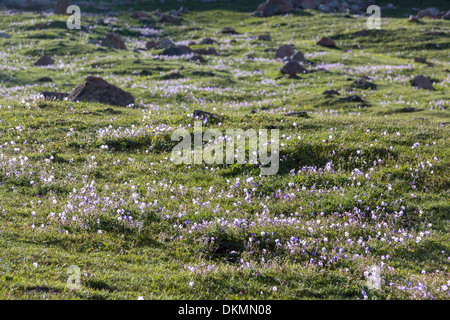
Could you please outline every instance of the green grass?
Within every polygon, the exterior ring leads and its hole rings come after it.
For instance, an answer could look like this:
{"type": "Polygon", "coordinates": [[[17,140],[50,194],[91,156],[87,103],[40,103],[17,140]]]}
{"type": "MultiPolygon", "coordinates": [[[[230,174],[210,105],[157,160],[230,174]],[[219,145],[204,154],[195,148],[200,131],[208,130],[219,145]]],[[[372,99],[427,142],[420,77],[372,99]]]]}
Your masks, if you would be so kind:
{"type": "MultiPolygon", "coordinates": [[[[441,288],[448,282],[450,214],[449,141],[449,21],[424,18],[418,23],[407,23],[407,16],[416,4],[413,0],[382,17],[382,30],[371,30],[365,38],[353,34],[365,27],[365,18],[339,14],[331,15],[310,11],[266,18],[253,17],[252,12],[260,1],[203,3],[188,1],[182,4],[192,10],[177,25],[164,25],[151,15],[152,33],[143,35],[141,22],[131,18],[127,8],[117,7],[117,17],[92,10],[93,15],[82,15],[82,31],[66,30],[65,17],[47,16],[26,12],[12,16],[0,11],[0,30],[10,33],[11,39],[0,38],[0,213],[0,299],[160,299],[363,299],[363,290],[369,299],[449,299],[449,292],[441,288]],[[197,108],[218,114],[219,118],[202,129],[280,129],[280,169],[276,176],[261,176],[258,165],[175,165],[171,160],[171,131],[181,126],[192,131],[193,119],[187,115],[197,108]],[[136,96],[134,108],[122,108],[92,103],[48,102],[34,96],[43,91],[69,92],[88,75],[98,75],[136,96]],[[187,57],[160,57],[162,49],[143,50],[146,41],[169,38],[176,42],[200,41],[209,36],[219,43],[212,45],[195,45],[191,48],[215,47],[219,56],[204,56],[206,63],[189,62],[187,57]],[[306,54],[308,73],[292,80],[281,74],[282,62],[274,59],[276,49],[287,42],[306,54]],[[86,42],[90,39],[99,39],[112,30],[125,38],[129,51],[103,50],[86,42]],[[408,83],[417,73],[432,77],[436,91],[417,90],[408,83]],[[67,288],[67,268],[74,264],[81,268],[81,289],[72,291],[67,288]],[[369,289],[365,273],[374,265],[381,266],[381,289],[369,289]],[[370,76],[377,90],[352,89],[352,82],[362,76],[370,76]],[[45,69],[32,66],[42,53],[53,56],[56,65],[45,69]],[[339,47],[333,50],[315,45],[321,36],[331,36],[339,47]],[[286,117],[283,113],[307,110],[309,118],[286,117]],[[340,99],[357,94],[364,102],[346,102],[340,99]],[[340,96],[323,96],[323,90],[338,89],[340,96]],[[427,57],[432,66],[414,62],[414,57],[427,57]],[[235,27],[238,36],[219,32],[226,27],[235,27]],[[258,41],[257,35],[270,33],[272,42],[258,41]],[[54,83],[36,83],[37,78],[50,76],[54,83]],[[180,79],[166,80],[168,74],[179,71],[180,79]],[[35,30],[35,23],[50,23],[45,29],[35,30]],[[414,107],[422,111],[404,112],[404,107],[414,107]],[[149,76],[139,75],[143,68],[153,73],[149,76]],[[432,30],[441,32],[436,35],[425,35],[432,30]],[[132,215],[132,221],[117,218],[132,215]]],[[[134,7],[149,13],[159,7],[162,11],[180,7],[178,2],[134,7]]],[[[444,11],[445,2],[436,2],[435,6],[444,11]]]]}

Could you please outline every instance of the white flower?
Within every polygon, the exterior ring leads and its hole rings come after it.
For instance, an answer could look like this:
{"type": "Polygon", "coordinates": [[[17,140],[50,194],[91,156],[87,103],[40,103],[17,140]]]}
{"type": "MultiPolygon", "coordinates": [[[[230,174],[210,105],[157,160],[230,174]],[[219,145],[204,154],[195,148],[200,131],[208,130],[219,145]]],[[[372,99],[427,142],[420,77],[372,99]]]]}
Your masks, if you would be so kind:
{"type": "Polygon", "coordinates": [[[138,299],[139,300],[144,300],[143,296],[139,296],[138,299]]]}
{"type": "Polygon", "coordinates": [[[34,266],[35,268],[39,265],[38,264],[37,262],[33,262],[32,266],[33,264],[33,268],[34,266]]]}
{"type": "Polygon", "coordinates": [[[189,287],[190,285],[192,287],[194,284],[193,280],[192,282],[191,280],[189,283],[189,287]]]}
{"type": "Polygon", "coordinates": [[[275,286],[272,288],[275,293],[277,291],[277,287],[275,286]]]}

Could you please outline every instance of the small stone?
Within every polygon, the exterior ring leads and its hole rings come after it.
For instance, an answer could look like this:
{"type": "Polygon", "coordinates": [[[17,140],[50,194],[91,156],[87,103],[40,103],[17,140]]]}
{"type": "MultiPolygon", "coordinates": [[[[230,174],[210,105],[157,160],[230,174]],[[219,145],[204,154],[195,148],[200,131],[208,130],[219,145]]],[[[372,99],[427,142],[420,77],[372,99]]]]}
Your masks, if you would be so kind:
{"type": "Polygon", "coordinates": [[[368,36],[368,31],[365,29],[355,32],[355,35],[358,36],[368,36]]]}
{"type": "Polygon", "coordinates": [[[298,62],[306,62],[306,57],[305,59],[303,52],[301,51],[299,51],[293,55],[292,58],[294,60],[298,62]]]}
{"type": "Polygon", "coordinates": [[[218,42],[213,39],[209,38],[206,38],[204,39],[200,42],[201,45],[206,44],[214,44],[218,42]]]}
{"type": "Polygon", "coordinates": [[[264,3],[259,4],[256,10],[256,12],[261,13],[262,13],[264,9],[266,6],[266,2],[262,2],[264,3]]]}
{"type": "Polygon", "coordinates": [[[362,102],[363,100],[360,96],[356,95],[352,95],[352,96],[345,97],[340,99],[341,101],[350,102],[362,102]]]}
{"type": "Polygon", "coordinates": [[[427,58],[415,57],[414,60],[415,62],[422,63],[426,63],[427,58]]]}
{"type": "Polygon", "coordinates": [[[434,90],[434,88],[429,78],[422,75],[418,75],[412,80],[410,80],[411,85],[413,86],[421,89],[434,90]]]}
{"type": "Polygon", "coordinates": [[[336,47],[336,45],[334,41],[331,38],[327,37],[322,37],[317,43],[317,45],[328,47],[336,47]]]}
{"type": "Polygon", "coordinates": [[[190,47],[182,45],[178,45],[178,46],[170,48],[164,50],[162,54],[168,56],[176,56],[187,55],[193,52],[193,51],[190,47]]]}
{"type": "Polygon", "coordinates": [[[69,96],[69,93],[51,92],[44,92],[40,93],[44,98],[46,100],[63,100],[69,96]]]}
{"type": "Polygon", "coordinates": [[[183,7],[179,7],[181,8],[177,11],[181,14],[186,14],[190,12],[188,8],[183,7]]]}
{"type": "Polygon", "coordinates": [[[44,77],[37,79],[36,82],[53,82],[53,79],[49,77],[44,77]]]}
{"type": "Polygon", "coordinates": [[[124,107],[134,104],[134,97],[130,93],[126,92],[119,88],[115,86],[110,84],[101,78],[89,76],[85,78],[82,84],[81,84],[75,88],[68,98],[69,101],[74,101],[95,102],[124,107]]]}
{"type": "Polygon", "coordinates": [[[376,85],[375,84],[368,81],[362,78],[361,79],[354,81],[352,85],[354,87],[362,89],[376,89],[376,85]]]}
{"type": "Polygon", "coordinates": [[[260,35],[258,36],[258,40],[267,41],[271,41],[271,36],[267,34],[263,35],[260,35]]]}
{"type": "Polygon", "coordinates": [[[216,116],[215,114],[200,110],[194,110],[193,115],[194,118],[203,119],[209,119],[216,118],[216,116]]]}
{"type": "Polygon", "coordinates": [[[285,116],[292,116],[305,118],[309,118],[309,116],[306,111],[301,111],[299,112],[293,112],[285,114],[285,116]]]}
{"type": "Polygon", "coordinates": [[[295,76],[299,73],[306,73],[307,71],[304,67],[300,65],[297,61],[291,60],[281,69],[281,71],[283,74],[287,74],[292,78],[297,77],[295,76]]]}
{"type": "Polygon", "coordinates": [[[127,48],[124,41],[118,36],[113,33],[110,33],[105,36],[105,37],[101,42],[101,44],[102,46],[110,48],[110,49],[127,50],[127,48]]]}
{"type": "Polygon", "coordinates": [[[157,44],[157,48],[162,49],[166,49],[175,47],[176,45],[172,40],[168,39],[161,39],[157,44]]]}
{"type": "Polygon", "coordinates": [[[143,69],[140,73],[141,76],[148,76],[152,75],[152,72],[146,69],[143,69]]]}
{"type": "Polygon", "coordinates": [[[94,45],[101,44],[101,40],[95,39],[89,39],[87,42],[87,44],[92,44],[94,45]]]}
{"type": "Polygon", "coordinates": [[[130,17],[133,18],[148,18],[150,17],[149,14],[143,11],[137,11],[139,12],[134,12],[130,14],[130,17]]]}
{"type": "Polygon", "coordinates": [[[149,41],[147,42],[146,43],[146,49],[148,50],[152,49],[157,48],[158,44],[157,45],[156,41],[149,41]]]}
{"type": "Polygon", "coordinates": [[[301,4],[302,8],[306,10],[309,9],[314,9],[318,8],[319,4],[319,2],[315,0],[303,0],[301,4]]]}
{"type": "Polygon", "coordinates": [[[332,89],[334,90],[327,90],[322,93],[322,94],[327,95],[340,95],[340,93],[336,90],[332,89]]]}
{"type": "Polygon", "coordinates": [[[439,15],[440,11],[436,8],[427,8],[427,9],[419,11],[417,14],[417,16],[418,18],[427,17],[433,18],[439,15]]]}
{"type": "Polygon", "coordinates": [[[208,71],[193,71],[192,75],[202,76],[206,76],[213,77],[216,75],[212,72],[208,71]]]}
{"type": "Polygon", "coordinates": [[[54,65],[54,60],[50,57],[46,55],[40,58],[35,62],[34,66],[49,66],[54,65]]]}
{"type": "Polygon", "coordinates": [[[174,72],[170,73],[164,76],[164,79],[175,79],[182,78],[182,75],[178,72],[174,72]]]}
{"type": "Polygon", "coordinates": [[[278,48],[275,54],[275,58],[278,59],[284,59],[282,58],[288,57],[288,58],[295,54],[295,52],[292,46],[287,44],[285,45],[283,45],[278,48]]]}
{"type": "Polygon", "coordinates": [[[225,34],[238,34],[235,29],[230,27],[225,27],[227,28],[224,28],[221,32],[225,34]]]}

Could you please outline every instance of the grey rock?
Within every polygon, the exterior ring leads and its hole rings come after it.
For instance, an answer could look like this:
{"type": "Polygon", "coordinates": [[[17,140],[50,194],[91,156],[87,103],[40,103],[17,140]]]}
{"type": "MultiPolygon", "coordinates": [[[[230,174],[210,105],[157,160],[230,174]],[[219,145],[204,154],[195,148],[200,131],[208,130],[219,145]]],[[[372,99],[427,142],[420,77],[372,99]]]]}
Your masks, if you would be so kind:
{"type": "Polygon", "coordinates": [[[424,109],[422,109],[411,107],[407,107],[400,109],[399,112],[409,113],[413,112],[417,112],[424,111],[424,109]]]}
{"type": "Polygon", "coordinates": [[[410,80],[411,85],[418,88],[423,89],[430,90],[434,90],[434,88],[429,78],[422,75],[418,75],[412,80],[410,80]]]}
{"type": "Polygon", "coordinates": [[[301,4],[302,8],[306,10],[309,9],[314,9],[318,8],[319,4],[320,3],[316,0],[303,0],[301,4]]]}
{"type": "Polygon", "coordinates": [[[360,96],[356,95],[352,95],[352,96],[345,97],[340,99],[341,101],[350,102],[362,102],[364,101],[360,96]]]}
{"type": "Polygon", "coordinates": [[[275,55],[275,58],[282,59],[286,57],[290,57],[295,54],[294,48],[290,45],[286,44],[287,45],[283,45],[278,48],[275,55]]]}
{"type": "Polygon", "coordinates": [[[110,33],[105,36],[105,37],[101,42],[101,44],[102,46],[110,48],[110,49],[127,50],[127,48],[124,41],[117,35],[113,34],[115,33],[110,33]]]}
{"type": "Polygon", "coordinates": [[[330,1],[325,1],[325,3],[324,3],[327,7],[331,9],[336,10],[339,8],[340,4],[338,0],[328,0],[330,1]]]}
{"type": "Polygon", "coordinates": [[[203,48],[195,49],[194,52],[199,55],[218,55],[218,53],[215,48],[209,47],[211,48],[203,48]]]}
{"type": "Polygon", "coordinates": [[[36,82],[53,82],[53,79],[49,77],[44,77],[37,79],[36,82]]]}
{"type": "Polygon", "coordinates": [[[146,69],[143,69],[140,73],[140,75],[145,76],[149,76],[153,74],[152,72],[146,69]]]}
{"type": "Polygon", "coordinates": [[[320,4],[317,9],[317,10],[322,12],[327,13],[331,12],[331,10],[328,6],[321,4],[320,4]]]}
{"type": "Polygon", "coordinates": [[[306,73],[307,71],[304,67],[300,65],[297,61],[291,60],[281,69],[281,72],[284,74],[288,74],[290,78],[294,78],[299,73],[306,73]]]}
{"type": "Polygon", "coordinates": [[[54,14],[59,15],[67,15],[67,8],[71,5],[71,1],[69,0],[58,0],[55,7],[54,14]]]}
{"type": "Polygon", "coordinates": [[[271,41],[271,36],[267,34],[263,34],[265,35],[260,35],[258,36],[258,40],[267,41],[271,41]]]}
{"type": "Polygon", "coordinates": [[[444,14],[443,19],[448,20],[450,20],[450,10],[449,10],[444,14]]]}
{"type": "Polygon", "coordinates": [[[376,85],[375,84],[368,81],[362,78],[361,79],[354,81],[352,85],[354,87],[362,89],[376,89],[376,85]]]}
{"type": "Polygon", "coordinates": [[[180,45],[178,46],[169,48],[164,50],[162,54],[164,55],[171,56],[177,56],[186,55],[192,53],[193,51],[190,47],[182,45],[180,45]]]}
{"type": "Polygon", "coordinates": [[[215,114],[200,110],[194,110],[193,114],[194,118],[203,119],[212,119],[218,117],[215,114]]]}
{"type": "Polygon", "coordinates": [[[69,93],[51,92],[44,92],[40,93],[44,98],[46,100],[63,100],[69,96],[69,93]]]}
{"type": "Polygon", "coordinates": [[[172,40],[168,39],[161,39],[157,44],[157,48],[162,49],[166,49],[175,47],[176,45],[172,40]]]}
{"type": "Polygon", "coordinates": [[[306,111],[301,111],[299,112],[293,112],[285,114],[285,116],[292,116],[305,118],[309,118],[309,117],[306,111]]]}
{"type": "Polygon", "coordinates": [[[200,43],[201,45],[204,44],[213,44],[217,43],[217,41],[213,39],[209,38],[207,38],[203,39],[200,43]]]}
{"type": "Polygon", "coordinates": [[[54,65],[54,60],[50,57],[45,55],[40,58],[35,62],[34,66],[47,66],[54,65]]]}
{"type": "Polygon", "coordinates": [[[322,93],[324,95],[330,96],[331,95],[340,95],[340,94],[337,90],[331,89],[333,90],[327,90],[322,93]]]}
{"type": "Polygon", "coordinates": [[[431,7],[433,8],[428,8],[420,11],[418,12],[417,17],[421,18],[426,16],[429,17],[434,17],[440,14],[439,10],[437,8],[431,7]]]}
{"type": "Polygon", "coordinates": [[[272,3],[267,3],[262,12],[263,16],[268,17],[269,17],[277,13],[280,5],[272,3]]]}
{"type": "Polygon", "coordinates": [[[94,102],[103,103],[116,106],[122,106],[124,107],[129,105],[134,104],[134,97],[130,93],[126,92],[119,88],[106,82],[103,78],[89,76],[85,78],[82,84],[76,87],[73,91],[68,97],[68,101],[77,101],[94,102]]]}
{"type": "Polygon", "coordinates": [[[306,62],[306,57],[305,59],[303,52],[301,51],[299,51],[293,55],[292,58],[294,60],[298,62],[306,62]]]}

